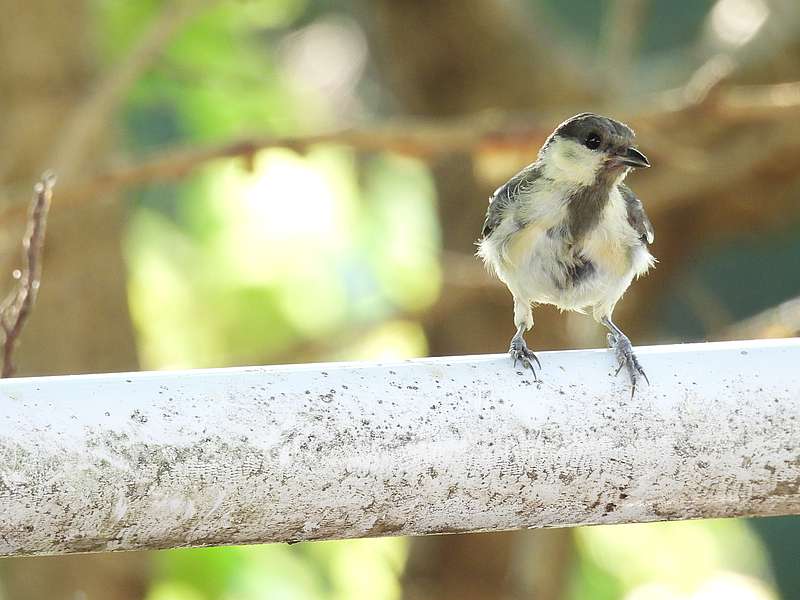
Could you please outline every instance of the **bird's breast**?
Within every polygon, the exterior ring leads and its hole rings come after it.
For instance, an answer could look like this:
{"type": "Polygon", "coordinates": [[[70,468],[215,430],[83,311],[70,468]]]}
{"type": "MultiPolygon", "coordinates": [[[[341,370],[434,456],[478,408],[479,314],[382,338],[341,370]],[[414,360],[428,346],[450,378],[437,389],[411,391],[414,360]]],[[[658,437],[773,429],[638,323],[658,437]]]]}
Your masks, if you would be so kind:
{"type": "Polygon", "coordinates": [[[573,238],[568,214],[548,226],[530,225],[510,239],[507,247],[509,261],[504,281],[511,281],[517,289],[524,289],[526,295],[535,301],[551,303],[563,308],[576,309],[601,302],[607,295],[617,293],[621,284],[626,288],[634,275],[649,266],[649,254],[628,224],[626,216],[612,200],[596,223],[577,240],[573,238]]]}
{"type": "Polygon", "coordinates": [[[592,218],[570,207],[569,196],[553,190],[546,193],[539,193],[528,202],[516,206],[489,238],[482,241],[479,253],[517,297],[526,297],[535,302],[552,303],[562,308],[576,310],[601,304],[611,297],[618,298],[635,275],[644,272],[651,263],[652,259],[628,220],[624,201],[617,191],[613,191],[592,218]]]}

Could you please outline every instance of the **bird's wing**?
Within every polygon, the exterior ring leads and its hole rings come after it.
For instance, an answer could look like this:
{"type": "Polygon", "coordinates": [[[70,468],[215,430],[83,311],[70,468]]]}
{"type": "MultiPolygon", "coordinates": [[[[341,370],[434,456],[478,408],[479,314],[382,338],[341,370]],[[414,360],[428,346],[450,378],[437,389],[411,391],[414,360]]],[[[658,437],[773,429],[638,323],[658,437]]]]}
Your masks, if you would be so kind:
{"type": "Polygon", "coordinates": [[[623,184],[619,188],[626,205],[628,221],[631,226],[639,235],[639,237],[643,243],[652,244],[654,240],[654,230],[652,224],[647,216],[642,203],[636,196],[630,188],[623,184]]]}
{"type": "Polygon", "coordinates": [[[534,163],[525,168],[496,190],[489,200],[489,204],[482,230],[482,237],[486,238],[495,230],[502,220],[507,208],[512,205],[519,199],[520,195],[530,188],[531,184],[540,176],[539,170],[534,163]]]}

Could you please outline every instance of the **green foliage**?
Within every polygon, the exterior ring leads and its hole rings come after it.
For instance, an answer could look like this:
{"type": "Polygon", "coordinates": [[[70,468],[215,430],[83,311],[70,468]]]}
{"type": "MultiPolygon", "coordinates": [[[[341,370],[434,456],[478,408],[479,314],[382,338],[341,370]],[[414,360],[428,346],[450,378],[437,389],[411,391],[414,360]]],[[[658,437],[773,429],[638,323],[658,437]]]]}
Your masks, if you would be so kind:
{"type": "Polygon", "coordinates": [[[399,597],[398,575],[404,561],[405,541],[398,539],[379,539],[310,544],[230,547],[211,549],[172,550],[158,554],[155,582],[146,600],[214,600],[222,598],[234,600],[352,600],[360,599],[391,600],[399,597]]]}
{"type": "Polygon", "coordinates": [[[720,596],[700,596],[699,590],[713,582],[735,581],[732,585],[750,586],[754,594],[741,596],[753,600],[770,600],[775,597],[759,582],[770,577],[762,545],[743,520],[707,520],[701,521],[605,526],[577,529],[576,534],[580,557],[572,584],[570,599],[612,600],[633,595],[640,589],[643,598],[655,598],[667,600],[690,600],[695,597],[716,598],[720,596]]]}
{"type": "MultiPolygon", "coordinates": [[[[396,312],[405,313],[423,309],[435,300],[439,290],[438,249],[432,187],[427,173],[413,161],[384,157],[364,164],[365,191],[358,189],[356,164],[351,154],[340,149],[319,149],[304,157],[282,150],[263,152],[256,160],[252,174],[231,163],[210,170],[201,186],[199,181],[178,192],[186,199],[165,215],[154,207],[142,207],[133,213],[128,238],[131,308],[139,332],[142,357],[146,366],[206,366],[266,362],[299,341],[322,340],[357,323],[379,327],[381,321],[396,312]]],[[[347,358],[347,347],[330,347],[331,356],[347,358]]],[[[410,352],[414,355],[424,352],[424,343],[410,352]]]]}

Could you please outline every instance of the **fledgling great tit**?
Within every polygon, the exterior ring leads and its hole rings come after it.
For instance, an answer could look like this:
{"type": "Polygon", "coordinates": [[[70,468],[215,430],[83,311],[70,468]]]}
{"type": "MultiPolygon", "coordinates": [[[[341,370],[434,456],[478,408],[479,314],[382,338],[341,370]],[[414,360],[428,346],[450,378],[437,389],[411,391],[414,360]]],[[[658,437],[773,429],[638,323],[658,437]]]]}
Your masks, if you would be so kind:
{"type": "Polygon", "coordinates": [[[634,278],[644,274],[656,261],[647,249],[654,239],[654,231],[641,202],[623,182],[630,169],[650,167],[649,161],[634,145],[634,132],[625,124],[596,114],[582,113],[562,122],[547,139],[539,152],[537,160],[523,169],[497,190],[490,199],[478,252],[485,263],[506,285],[513,295],[515,332],[509,350],[515,364],[520,361],[535,373],[532,360],[541,368],[539,360],[526,344],[522,334],[533,326],[532,303],[552,304],[562,310],[584,312],[591,310],[594,319],[609,329],[608,342],[619,360],[617,374],[624,366],[630,377],[633,396],[639,376],[648,379],[634,353],[629,338],[611,321],[614,307],[634,278]]]}

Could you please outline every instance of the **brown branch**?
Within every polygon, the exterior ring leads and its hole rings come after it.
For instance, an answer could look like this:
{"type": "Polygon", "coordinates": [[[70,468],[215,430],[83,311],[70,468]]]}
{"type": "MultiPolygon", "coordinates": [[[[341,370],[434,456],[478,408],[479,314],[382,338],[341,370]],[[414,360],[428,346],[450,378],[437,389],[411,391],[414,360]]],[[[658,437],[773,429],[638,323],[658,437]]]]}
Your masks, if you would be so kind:
{"type": "MultiPolygon", "coordinates": [[[[288,136],[249,137],[200,148],[191,147],[167,150],[133,164],[117,166],[95,177],[68,183],[62,181],[59,187],[59,207],[68,207],[80,205],[123,188],[152,183],[177,180],[215,160],[230,158],[242,158],[249,163],[259,150],[278,147],[303,151],[313,146],[323,144],[341,145],[365,151],[385,151],[424,158],[471,149],[476,151],[525,147],[534,152],[550,131],[539,124],[539,120],[528,116],[490,113],[486,112],[469,118],[449,121],[401,120],[383,124],[331,130],[326,132],[288,136]]],[[[0,223],[5,223],[23,216],[21,203],[16,202],[0,212],[0,223]]],[[[3,195],[11,199],[17,194],[6,191],[3,195]]]]}
{"type": "MultiPolygon", "coordinates": [[[[249,162],[262,149],[281,147],[302,151],[319,144],[341,145],[365,151],[386,151],[429,159],[450,153],[470,151],[479,154],[508,151],[521,152],[533,155],[559,117],[545,118],[541,115],[507,114],[488,112],[461,119],[447,120],[409,119],[301,135],[249,137],[200,148],[191,147],[166,150],[136,163],[118,166],[96,176],[72,182],[62,182],[59,188],[59,207],[77,206],[123,188],[158,182],[177,180],[212,161],[228,158],[242,158],[249,162]]],[[[629,122],[651,138],[651,157],[663,166],[684,167],[679,161],[693,160],[695,168],[700,160],[715,160],[718,167],[728,173],[748,174],[774,161],[773,154],[780,155],[782,168],[792,170],[800,160],[795,133],[785,127],[787,139],[775,136],[758,152],[731,148],[706,159],[699,148],[682,148],[677,157],[673,148],[658,148],[659,140],[674,137],[677,133],[690,134],[698,128],[697,119],[722,129],[757,120],[762,123],[781,121],[800,113],[800,81],[766,86],[739,86],[721,89],[697,102],[631,117],[629,122]]],[[[701,170],[696,169],[683,175],[676,188],[674,170],[667,168],[646,176],[643,182],[654,182],[652,188],[672,197],[691,198],[716,190],[725,182],[710,178],[701,170]]],[[[0,212],[0,224],[23,217],[23,204],[16,202],[0,212]]],[[[659,210],[666,200],[658,196],[650,201],[651,208],[659,210]]],[[[12,199],[16,194],[7,190],[1,195],[12,199]]]]}
{"type": "Polygon", "coordinates": [[[14,374],[13,354],[26,321],[29,316],[36,298],[40,284],[47,217],[51,201],[55,178],[52,173],[45,173],[34,188],[34,196],[30,209],[28,225],[22,244],[23,248],[23,264],[22,269],[14,271],[14,276],[18,281],[17,289],[9,294],[0,307],[0,323],[4,336],[2,348],[3,360],[2,370],[0,377],[6,378],[14,374]]]}

